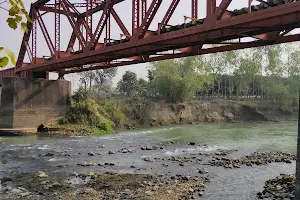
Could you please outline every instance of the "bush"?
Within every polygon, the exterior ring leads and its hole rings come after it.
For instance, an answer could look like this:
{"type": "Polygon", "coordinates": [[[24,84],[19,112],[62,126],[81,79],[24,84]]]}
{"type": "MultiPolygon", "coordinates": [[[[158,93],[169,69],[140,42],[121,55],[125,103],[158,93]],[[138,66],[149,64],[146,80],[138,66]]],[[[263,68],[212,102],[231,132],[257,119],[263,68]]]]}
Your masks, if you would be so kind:
{"type": "Polygon", "coordinates": [[[110,101],[106,101],[101,105],[101,109],[102,107],[104,111],[102,111],[106,117],[113,121],[115,125],[115,127],[120,128],[125,123],[126,119],[125,115],[124,114],[121,109],[119,102],[115,101],[114,102],[110,101]]]}
{"type": "Polygon", "coordinates": [[[90,99],[86,99],[88,100],[84,100],[81,102],[74,102],[72,103],[70,111],[60,120],[59,119],[59,124],[69,124],[85,126],[86,126],[92,129],[92,135],[95,130],[93,129],[98,129],[100,134],[104,134],[113,133],[114,131],[112,127],[114,126],[114,123],[101,114],[103,111],[96,102],[90,99]]]}

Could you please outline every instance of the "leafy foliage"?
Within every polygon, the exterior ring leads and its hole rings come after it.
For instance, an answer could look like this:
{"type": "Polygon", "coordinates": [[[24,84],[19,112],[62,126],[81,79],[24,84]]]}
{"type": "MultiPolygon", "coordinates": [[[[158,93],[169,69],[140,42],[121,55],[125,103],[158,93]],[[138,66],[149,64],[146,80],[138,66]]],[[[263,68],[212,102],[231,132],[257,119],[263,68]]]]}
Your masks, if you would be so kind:
{"type": "MultiPolygon", "coordinates": [[[[9,0],[10,8],[8,11],[9,16],[6,21],[8,25],[10,28],[15,29],[19,27],[25,32],[27,32],[28,31],[26,22],[22,21],[24,16],[28,22],[32,24],[32,20],[30,18],[28,13],[26,12],[25,7],[22,0],[9,0]]],[[[0,56],[0,68],[9,65],[9,59],[14,66],[16,63],[15,58],[13,52],[6,48],[0,46],[0,55],[4,53],[4,56],[0,56]]]]}
{"type": "Polygon", "coordinates": [[[79,102],[73,102],[70,111],[58,122],[61,124],[80,124],[81,126],[85,126],[90,128],[92,130],[92,134],[109,134],[114,132],[113,128],[114,124],[113,122],[105,117],[103,116],[107,113],[103,113],[103,109],[100,108],[100,107],[95,101],[88,98],[88,99],[83,100],[81,94],[76,94],[77,98],[78,98],[79,102]]]}
{"type": "Polygon", "coordinates": [[[201,69],[202,65],[196,64],[195,61],[195,57],[192,57],[179,60],[170,60],[152,63],[152,79],[150,83],[153,90],[155,94],[160,96],[171,102],[181,101],[192,98],[196,93],[198,91],[202,88],[206,79],[199,73],[199,69],[201,69]]]}

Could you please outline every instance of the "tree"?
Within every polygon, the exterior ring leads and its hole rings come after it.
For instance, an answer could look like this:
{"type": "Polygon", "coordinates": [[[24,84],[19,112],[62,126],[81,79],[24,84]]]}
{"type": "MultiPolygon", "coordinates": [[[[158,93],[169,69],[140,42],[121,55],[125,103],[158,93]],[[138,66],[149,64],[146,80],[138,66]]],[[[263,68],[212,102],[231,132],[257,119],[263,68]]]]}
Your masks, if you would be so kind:
{"type": "Polygon", "coordinates": [[[191,98],[200,90],[201,90],[205,82],[203,77],[199,72],[198,67],[195,63],[195,57],[190,57],[182,59],[174,60],[169,60],[157,62],[152,63],[152,67],[153,79],[151,82],[151,87],[153,87],[153,91],[157,94],[169,101],[174,102],[186,100],[191,98]]]}
{"type": "Polygon", "coordinates": [[[123,75],[121,80],[118,82],[117,87],[117,88],[120,93],[121,94],[128,97],[132,97],[137,95],[138,83],[137,74],[131,71],[126,71],[124,75],[123,75]]]}
{"type": "MultiPolygon", "coordinates": [[[[33,23],[25,9],[25,7],[22,0],[9,0],[10,9],[5,9],[4,7],[0,6],[1,9],[7,11],[9,15],[9,16],[6,21],[7,21],[9,27],[13,28],[11,29],[17,29],[15,28],[21,27],[22,30],[26,32],[28,31],[26,21],[25,23],[23,19],[24,15],[25,17],[29,23],[33,23]]],[[[0,46],[0,68],[8,65],[9,61],[14,65],[16,64],[15,58],[13,52],[10,50],[4,47],[0,46]]],[[[5,1],[1,3],[0,4],[0,5],[4,3],[5,1]]]]}

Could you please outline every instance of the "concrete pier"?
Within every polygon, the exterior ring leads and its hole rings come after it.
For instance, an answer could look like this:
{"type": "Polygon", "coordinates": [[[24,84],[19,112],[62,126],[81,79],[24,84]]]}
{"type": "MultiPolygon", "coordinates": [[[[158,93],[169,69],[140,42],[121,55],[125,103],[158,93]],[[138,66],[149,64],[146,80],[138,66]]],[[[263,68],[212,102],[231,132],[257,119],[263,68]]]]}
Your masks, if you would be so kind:
{"type": "Polygon", "coordinates": [[[65,80],[61,80],[31,79],[27,79],[15,77],[7,77],[3,79],[0,110],[0,129],[21,128],[35,128],[47,120],[61,115],[67,112],[70,107],[71,87],[71,83],[65,80]]]}

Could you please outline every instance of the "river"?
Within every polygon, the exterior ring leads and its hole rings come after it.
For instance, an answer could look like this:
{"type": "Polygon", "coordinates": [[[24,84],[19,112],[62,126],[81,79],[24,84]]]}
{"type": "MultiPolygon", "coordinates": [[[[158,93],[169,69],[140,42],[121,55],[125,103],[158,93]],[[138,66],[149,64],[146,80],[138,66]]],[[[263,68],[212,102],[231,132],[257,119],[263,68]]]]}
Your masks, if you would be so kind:
{"type": "MultiPolygon", "coordinates": [[[[294,154],[296,153],[297,132],[297,123],[257,123],[253,124],[239,123],[226,123],[222,124],[210,124],[188,125],[172,126],[151,128],[129,131],[111,135],[95,137],[66,137],[38,136],[0,137],[0,178],[6,176],[21,173],[26,173],[35,172],[39,170],[60,174],[63,176],[71,172],[79,172],[83,170],[77,164],[84,161],[91,162],[95,161],[115,163],[115,166],[108,167],[101,169],[91,166],[90,170],[106,171],[109,170],[125,173],[175,174],[179,173],[192,175],[198,172],[194,170],[204,166],[186,163],[184,169],[177,166],[161,167],[161,159],[154,162],[146,162],[141,159],[145,156],[155,158],[162,158],[170,156],[193,155],[197,153],[208,153],[216,151],[218,149],[234,149],[239,150],[229,155],[231,157],[236,157],[248,155],[254,152],[260,152],[281,151],[294,154]],[[167,146],[160,150],[152,151],[144,151],[138,150],[141,145],[159,145],[167,141],[172,141],[177,142],[172,146],[167,146]],[[136,152],[131,154],[108,154],[107,151],[117,151],[123,147],[136,149],[136,152]],[[86,156],[91,151],[102,153],[101,158],[94,156],[86,156]],[[51,156],[42,156],[50,152],[54,154],[51,156]],[[187,145],[191,142],[196,142],[195,146],[187,145]],[[135,165],[135,169],[132,169],[131,165],[135,165]],[[64,167],[57,167],[64,165],[64,167]]],[[[256,198],[256,193],[262,190],[266,180],[277,177],[280,173],[295,173],[295,161],[291,164],[281,163],[272,163],[268,165],[248,167],[242,167],[238,169],[225,169],[217,167],[205,167],[213,178],[212,179],[204,194],[200,199],[211,200],[248,200],[256,198]]]]}

